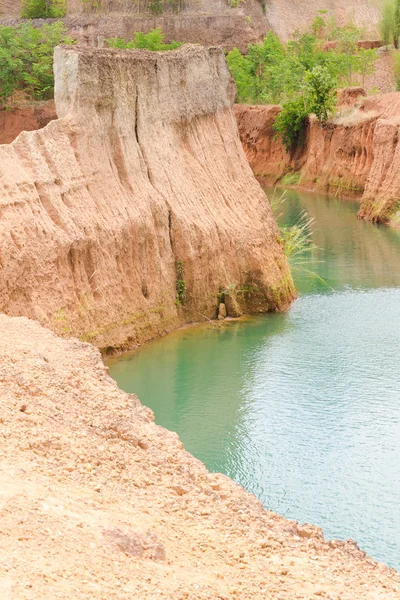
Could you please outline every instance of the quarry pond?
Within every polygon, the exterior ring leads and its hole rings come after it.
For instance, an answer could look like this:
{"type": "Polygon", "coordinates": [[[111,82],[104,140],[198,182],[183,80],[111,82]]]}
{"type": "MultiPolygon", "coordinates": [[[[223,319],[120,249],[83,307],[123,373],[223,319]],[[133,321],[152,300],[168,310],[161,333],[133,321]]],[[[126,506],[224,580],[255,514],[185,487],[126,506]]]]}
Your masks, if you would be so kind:
{"type": "Polygon", "coordinates": [[[108,361],[111,374],[123,390],[136,393],[143,403],[153,409],[157,423],[178,433],[186,448],[211,470],[225,473],[261,499],[264,505],[286,517],[322,526],[326,538],[353,539],[372,557],[400,569],[400,375],[399,360],[400,338],[400,232],[356,219],[357,205],[347,201],[288,190],[280,218],[283,224],[294,224],[303,210],[313,219],[312,236],[315,246],[310,261],[295,267],[293,274],[300,296],[288,312],[263,315],[213,326],[209,324],[180,330],[162,339],[147,344],[137,351],[108,361]]]}

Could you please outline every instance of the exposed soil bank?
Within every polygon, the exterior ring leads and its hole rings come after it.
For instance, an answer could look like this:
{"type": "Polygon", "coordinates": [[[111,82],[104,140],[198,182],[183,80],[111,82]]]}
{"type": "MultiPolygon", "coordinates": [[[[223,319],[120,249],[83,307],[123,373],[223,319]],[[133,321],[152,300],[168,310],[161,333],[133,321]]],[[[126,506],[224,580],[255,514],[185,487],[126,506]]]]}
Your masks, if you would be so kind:
{"type": "Polygon", "coordinates": [[[315,189],[338,195],[357,198],[361,200],[360,217],[397,226],[400,221],[400,178],[399,173],[400,149],[398,141],[400,109],[400,93],[392,93],[362,99],[357,104],[342,110],[342,115],[324,124],[319,124],[315,118],[311,120],[302,145],[291,156],[286,152],[280,141],[276,140],[272,125],[280,109],[276,106],[254,106],[236,105],[235,112],[243,146],[253,171],[258,178],[275,183],[288,173],[293,175],[287,182],[308,189],[315,189]]]}
{"type": "Polygon", "coordinates": [[[22,131],[34,131],[42,128],[52,120],[57,118],[54,101],[51,100],[46,102],[40,102],[18,106],[10,109],[0,108],[0,144],[8,144],[14,140],[22,131]]]}
{"type": "Polygon", "coordinates": [[[208,600],[226,598],[286,600],[320,598],[335,600],[394,600],[399,598],[400,578],[395,571],[373,561],[352,542],[325,542],[319,528],[301,525],[264,510],[256,498],[224,476],[207,472],[205,466],[186,452],[176,435],[154,424],[151,411],[143,407],[135,396],[122,393],[108,374],[95,347],[75,340],[64,340],[26,318],[0,317],[0,429],[2,439],[0,463],[1,493],[1,562],[0,589],[3,600],[52,600],[57,597],[105,599],[152,598],[208,600]]]}
{"type": "Polygon", "coordinates": [[[237,311],[257,312],[285,308],[294,296],[294,290],[274,220],[264,193],[252,173],[241,145],[232,107],[235,89],[221,49],[186,46],[176,51],[159,53],[66,47],[55,50],[55,98],[59,120],[52,121],[42,130],[22,133],[12,144],[0,146],[0,194],[3,211],[0,226],[0,310],[8,314],[29,316],[63,334],[76,335],[101,347],[126,348],[165,333],[185,323],[216,317],[221,291],[232,285],[247,292],[237,296],[241,306],[228,306],[228,314],[235,316],[237,311]]]}

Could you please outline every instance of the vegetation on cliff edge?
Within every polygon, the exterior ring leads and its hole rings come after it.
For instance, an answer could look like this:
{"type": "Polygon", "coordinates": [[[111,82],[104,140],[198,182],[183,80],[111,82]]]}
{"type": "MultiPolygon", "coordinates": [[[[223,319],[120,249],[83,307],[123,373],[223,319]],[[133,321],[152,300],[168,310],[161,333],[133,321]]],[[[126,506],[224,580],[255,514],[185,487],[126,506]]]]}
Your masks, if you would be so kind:
{"type": "Polygon", "coordinates": [[[66,15],[67,7],[67,0],[22,0],[21,9],[21,18],[33,19],[34,18],[61,18],[66,15]]]}
{"type": "Polygon", "coordinates": [[[52,98],[54,91],[53,58],[53,50],[56,45],[72,43],[72,39],[68,37],[63,23],[59,21],[51,25],[45,24],[39,28],[35,28],[26,23],[21,24],[16,27],[0,26],[0,105],[8,105],[18,95],[31,100],[40,100],[52,98]]]}
{"type": "Polygon", "coordinates": [[[146,49],[152,51],[166,51],[176,49],[180,47],[182,43],[173,41],[168,45],[164,41],[165,36],[160,28],[156,28],[145,34],[141,32],[135,32],[133,39],[127,41],[123,38],[110,38],[105,40],[107,47],[125,49],[146,49]]]}
{"type": "Polygon", "coordinates": [[[330,21],[325,18],[324,11],[320,11],[309,30],[304,32],[296,32],[291,40],[285,44],[274,33],[269,32],[262,43],[249,45],[247,55],[242,55],[236,47],[227,56],[228,64],[237,85],[238,101],[243,103],[282,104],[283,108],[281,115],[277,117],[276,131],[280,134],[288,150],[299,140],[308,115],[314,113],[321,120],[326,120],[335,108],[335,95],[337,87],[353,85],[357,75],[360,84],[373,70],[377,54],[375,50],[367,50],[358,46],[357,42],[362,36],[362,32],[354,26],[337,27],[330,21]],[[332,42],[327,48],[326,41],[332,42]]]}

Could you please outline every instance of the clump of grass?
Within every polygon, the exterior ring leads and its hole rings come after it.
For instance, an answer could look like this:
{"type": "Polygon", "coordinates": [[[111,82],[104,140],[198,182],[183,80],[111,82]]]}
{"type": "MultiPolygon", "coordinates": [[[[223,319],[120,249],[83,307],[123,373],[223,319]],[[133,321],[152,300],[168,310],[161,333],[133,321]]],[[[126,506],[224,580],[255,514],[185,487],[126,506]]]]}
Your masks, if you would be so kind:
{"type": "MultiPolygon", "coordinates": [[[[312,258],[312,254],[319,248],[312,242],[312,237],[315,220],[313,217],[309,217],[305,209],[299,215],[296,223],[290,226],[279,226],[279,239],[285,255],[290,265],[292,272],[302,272],[307,274],[312,279],[316,279],[325,286],[329,285],[319,275],[307,268],[310,262],[315,262],[312,258]]],[[[282,215],[281,208],[286,199],[286,192],[280,193],[275,189],[270,200],[270,205],[276,219],[278,220],[282,215]]]]}
{"type": "Polygon", "coordinates": [[[281,180],[281,185],[298,185],[300,180],[301,174],[298,172],[289,172],[284,175],[281,180]]]}
{"type": "Polygon", "coordinates": [[[282,240],[284,252],[288,260],[292,263],[297,261],[301,257],[311,254],[311,252],[317,248],[312,241],[312,226],[314,223],[314,218],[308,218],[306,211],[303,211],[300,215],[297,223],[291,226],[285,227],[280,227],[280,235],[282,240]]]}

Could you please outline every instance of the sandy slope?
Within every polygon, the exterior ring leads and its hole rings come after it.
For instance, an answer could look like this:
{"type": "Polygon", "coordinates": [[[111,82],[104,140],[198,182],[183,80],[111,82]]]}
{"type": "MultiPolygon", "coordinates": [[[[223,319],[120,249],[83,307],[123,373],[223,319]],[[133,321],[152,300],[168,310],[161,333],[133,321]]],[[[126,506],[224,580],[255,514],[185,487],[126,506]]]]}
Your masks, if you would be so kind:
{"type": "Polygon", "coordinates": [[[177,436],[154,424],[151,411],[143,407],[135,397],[121,392],[108,375],[97,350],[76,340],[64,340],[26,318],[12,318],[0,314],[0,596],[2,600],[109,599],[262,599],[399,600],[400,577],[393,571],[369,559],[351,542],[324,542],[320,529],[291,522],[263,509],[257,500],[223,475],[209,474],[203,465],[184,450],[177,436]]]}

